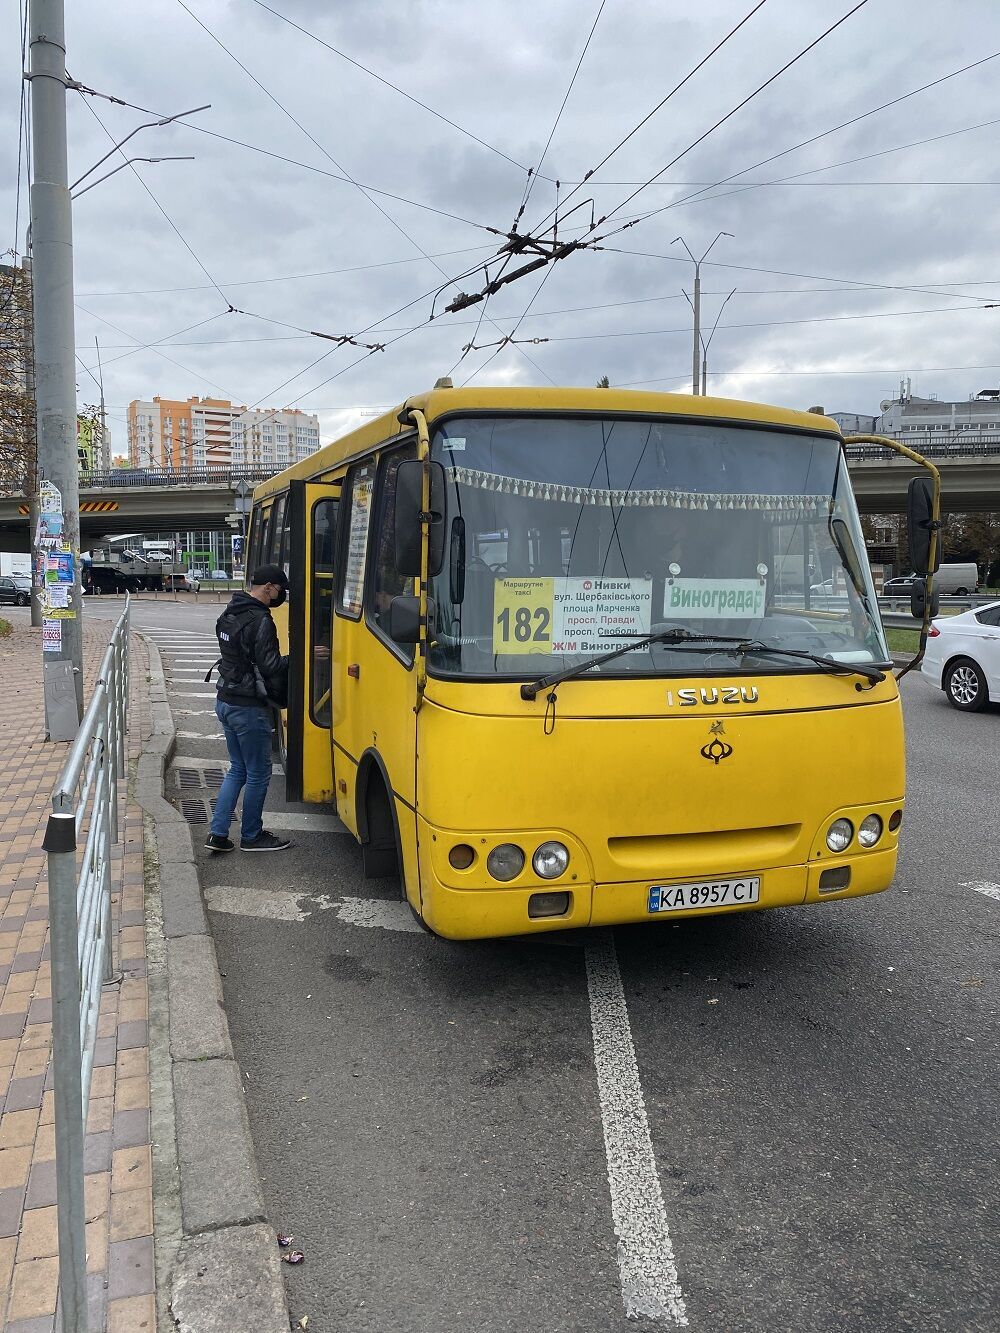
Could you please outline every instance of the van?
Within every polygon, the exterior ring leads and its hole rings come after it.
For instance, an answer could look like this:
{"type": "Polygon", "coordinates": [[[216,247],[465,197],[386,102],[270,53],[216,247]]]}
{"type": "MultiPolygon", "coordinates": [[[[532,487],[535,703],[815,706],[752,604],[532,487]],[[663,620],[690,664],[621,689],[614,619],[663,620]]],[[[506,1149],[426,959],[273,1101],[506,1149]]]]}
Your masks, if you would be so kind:
{"type": "MultiPolygon", "coordinates": [[[[966,595],[976,592],[978,585],[978,570],[975,563],[942,563],[934,577],[935,588],[941,595],[966,595]]],[[[889,596],[908,596],[912,588],[916,576],[912,573],[901,577],[887,580],[883,586],[883,594],[889,596]]]]}

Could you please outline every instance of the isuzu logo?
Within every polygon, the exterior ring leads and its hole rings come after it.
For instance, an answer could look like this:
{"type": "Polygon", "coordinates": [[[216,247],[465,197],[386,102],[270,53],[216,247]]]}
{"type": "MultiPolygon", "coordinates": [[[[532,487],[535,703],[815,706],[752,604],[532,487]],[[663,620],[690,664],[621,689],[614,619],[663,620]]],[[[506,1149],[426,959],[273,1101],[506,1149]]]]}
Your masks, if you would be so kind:
{"type": "Polygon", "coordinates": [[[755,703],[759,701],[757,686],[742,686],[740,687],[719,687],[683,688],[676,691],[667,690],[667,699],[670,706],[677,704],[684,707],[692,707],[700,704],[709,706],[720,705],[729,705],[741,703],[755,703]]]}

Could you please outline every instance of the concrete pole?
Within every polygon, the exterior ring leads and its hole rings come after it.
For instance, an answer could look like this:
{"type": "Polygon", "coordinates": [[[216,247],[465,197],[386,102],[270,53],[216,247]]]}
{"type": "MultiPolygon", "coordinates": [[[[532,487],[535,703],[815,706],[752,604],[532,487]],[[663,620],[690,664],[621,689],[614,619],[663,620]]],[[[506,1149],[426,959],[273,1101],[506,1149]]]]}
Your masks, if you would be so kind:
{"type": "Polygon", "coordinates": [[[701,290],[700,263],[696,261],[695,268],[693,304],[693,335],[692,392],[695,396],[699,396],[701,349],[700,320],[701,290]]]}
{"type": "Polygon", "coordinates": [[[32,557],[30,623],[33,628],[40,628],[42,623],[41,597],[42,585],[33,545],[39,517],[37,437],[34,402],[35,397],[32,301],[32,287],[31,260],[26,256],[20,261],[27,298],[23,336],[24,391],[26,398],[31,405],[32,423],[30,428],[32,439],[25,442],[30,462],[26,475],[26,492],[29,504],[28,527],[28,542],[32,557]]]}
{"type": "MultiPolygon", "coordinates": [[[[43,653],[43,663],[71,662],[79,719],[83,709],[82,601],[80,577],[80,544],[74,332],[72,226],[67,167],[64,0],[30,0],[29,27],[33,162],[34,180],[30,191],[34,317],[34,360],[39,482],[52,482],[62,496],[64,543],[73,554],[74,579],[70,592],[71,618],[61,619],[61,644],[58,650],[43,653]]],[[[45,672],[46,715],[51,722],[49,672],[45,672]]]]}

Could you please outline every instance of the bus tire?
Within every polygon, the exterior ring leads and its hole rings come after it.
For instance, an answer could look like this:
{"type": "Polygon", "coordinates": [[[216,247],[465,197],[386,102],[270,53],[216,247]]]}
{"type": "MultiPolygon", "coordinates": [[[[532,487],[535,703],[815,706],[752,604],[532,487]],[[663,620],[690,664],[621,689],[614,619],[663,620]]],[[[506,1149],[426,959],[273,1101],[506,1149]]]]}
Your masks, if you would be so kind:
{"type": "Polygon", "coordinates": [[[378,765],[372,760],[368,766],[359,821],[362,838],[363,871],[366,878],[375,879],[398,878],[402,890],[399,847],[394,811],[386,782],[378,765]]]}

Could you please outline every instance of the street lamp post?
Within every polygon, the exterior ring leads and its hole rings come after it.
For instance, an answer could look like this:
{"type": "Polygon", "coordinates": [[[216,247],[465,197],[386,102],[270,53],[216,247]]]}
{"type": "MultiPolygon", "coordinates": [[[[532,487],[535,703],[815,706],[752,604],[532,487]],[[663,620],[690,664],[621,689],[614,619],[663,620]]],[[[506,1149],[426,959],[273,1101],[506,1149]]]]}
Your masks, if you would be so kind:
{"type": "MultiPolygon", "coordinates": [[[[707,392],[707,361],[708,349],[718,327],[722,312],[728,302],[735,294],[737,289],[733,289],[726,296],[720,307],[711,331],[707,339],[700,338],[701,346],[701,396],[705,396],[707,392]]],[[[682,291],[690,306],[694,309],[692,299],[687,292],[682,291]]]]}
{"type": "MultiPolygon", "coordinates": [[[[715,244],[723,235],[732,238],[732,233],[720,231],[699,258],[696,259],[683,237],[677,236],[671,244],[679,242],[684,246],[694,266],[694,293],[692,305],[694,326],[693,333],[692,360],[692,394],[698,397],[701,380],[701,360],[702,344],[700,327],[701,309],[701,286],[700,267],[715,244]]],[[[704,387],[700,390],[704,394],[704,387]]]]}

